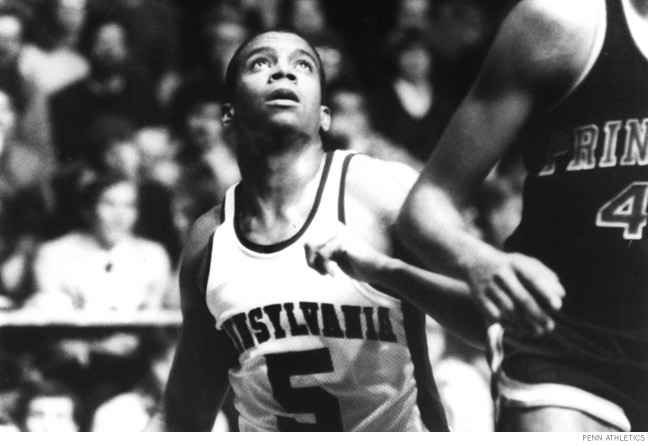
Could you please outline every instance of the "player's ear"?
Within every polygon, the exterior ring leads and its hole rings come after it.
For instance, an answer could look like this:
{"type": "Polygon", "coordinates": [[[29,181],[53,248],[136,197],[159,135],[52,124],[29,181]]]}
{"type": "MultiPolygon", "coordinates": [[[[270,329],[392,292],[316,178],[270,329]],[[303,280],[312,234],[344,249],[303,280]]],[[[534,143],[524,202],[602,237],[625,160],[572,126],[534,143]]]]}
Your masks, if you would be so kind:
{"type": "Polygon", "coordinates": [[[231,125],[233,121],[234,115],[234,109],[231,103],[224,103],[221,108],[222,114],[221,120],[224,127],[225,126],[226,127],[231,125]]]}
{"type": "Polygon", "coordinates": [[[331,113],[329,108],[325,106],[321,106],[320,109],[320,129],[326,132],[330,129],[331,119],[331,113]]]}

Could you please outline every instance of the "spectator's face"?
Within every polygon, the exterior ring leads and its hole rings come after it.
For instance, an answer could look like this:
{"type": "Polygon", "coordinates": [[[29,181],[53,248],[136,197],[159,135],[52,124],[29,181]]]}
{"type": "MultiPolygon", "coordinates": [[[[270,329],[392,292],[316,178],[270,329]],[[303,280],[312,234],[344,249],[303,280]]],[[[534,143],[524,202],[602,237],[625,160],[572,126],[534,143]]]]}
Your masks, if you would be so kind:
{"type": "Polygon", "coordinates": [[[247,31],[245,27],[235,22],[224,22],[220,23],[214,23],[207,26],[205,30],[205,35],[208,51],[207,55],[211,61],[223,68],[223,75],[228,62],[234,54],[236,50],[244,41],[247,37],[247,31]]]}
{"type": "Polygon", "coordinates": [[[0,135],[4,137],[5,136],[10,135],[14,132],[16,121],[16,116],[14,108],[9,96],[5,92],[0,92],[0,135]]]}
{"type": "Polygon", "coordinates": [[[401,75],[407,79],[422,79],[430,76],[432,67],[432,57],[429,51],[425,48],[421,46],[413,46],[405,49],[398,57],[398,64],[401,75]]]}
{"type": "Polygon", "coordinates": [[[295,0],[293,13],[291,19],[291,25],[301,32],[309,33],[318,32],[324,30],[326,26],[326,19],[320,3],[318,0],[295,0]]]}
{"type": "Polygon", "coordinates": [[[351,139],[355,136],[366,136],[368,129],[368,122],[364,106],[364,100],[359,94],[352,91],[339,91],[331,97],[330,104],[332,112],[331,133],[332,137],[338,137],[351,139]]]}
{"type": "Polygon", "coordinates": [[[327,46],[324,45],[316,47],[323,64],[327,82],[330,83],[338,79],[344,70],[344,60],[342,52],[340,49],[333,46],[327,46]]]}
{"type": "Polygon", "coordinates": [[[23,29],[22,23],[15,17],[11,16],[0,16],[0,64],[3,64],[13,60],[17,57],[20,51],[23,41],[22,39],[23,29]]]}
{"type": "Polygon", "coordinates": [[[197,147],[207,149],[211,148],[213,144],[221,140],[222,125],[221,122],[221,105],[215,102],[209,102],[199,104],[192,108],[187,119],[187,131],[190,142],[197,147]]]}
{"type": "Polygon", "coordinates": [[[117,172],[130,178],[135,178],[138,176],[142,161],[139,150],[139,148],[134,142],[128,141],[122,141],[111,145],[104,155],[104,163],[112,172],[117,172]]]}
{"type": "Polygon", "coordinates": [[[417,22],[422,19],[430,16],[433,1],[427,0],[402,0],[398,5],[398,13],[401,19],[406,23],[417,22]]]}
{"type": "Polygon", "coordinates": [[[58,21],[67,32],[72,33],[79,32],[85,22],[86,14],[86,8],[87,0],[57,0],[57,4],[56,13],[58,21]]]}
{"type": "Polygon", "coordinates": [[[320,129],[328,131],[330,115],[328,109],[320,104],[322,100],[318,60],[314,51],[306,41],[294,34],[278,32],[269,32],[254,38],[241,52],[238,61],[240,67],[235,89],[235,98],[233,108],[226,104],[223,122],[227,123],[234,122],[246,133],[267,133],[270,129],[289,128],[311,135],[318,133],[320,129]]]}
{"type": "Polygon", "coordinates": [[[25,430],[28,432],[74,432],[78,431],[78,427],[74,419],[74,403],[70,398],[63,396],[49,396],[45,397],[35,397],[29,404],[27,411],[25,422],[25,430]]]}
{"type": "Polygon", "coordinates": [[[95,208],[95,222],[94,226],[95,232],[100,241],[108,246],[112,246],[128,236],[131,235],[138,216],[137,203],[137,193],[135,185],[129,182],[120,182],[106,189],[101,195],[95,208]]]}
{"type": "Polygon", "coordinates": [[[92,50],[92,62],[94,67],[102,72],[113,72],[120,71],[126,64],[128,57],[128,50],[127,46],[126,33],[123,27],[115,23],[111,23],[102,26],[97,30],[92,50]]]}

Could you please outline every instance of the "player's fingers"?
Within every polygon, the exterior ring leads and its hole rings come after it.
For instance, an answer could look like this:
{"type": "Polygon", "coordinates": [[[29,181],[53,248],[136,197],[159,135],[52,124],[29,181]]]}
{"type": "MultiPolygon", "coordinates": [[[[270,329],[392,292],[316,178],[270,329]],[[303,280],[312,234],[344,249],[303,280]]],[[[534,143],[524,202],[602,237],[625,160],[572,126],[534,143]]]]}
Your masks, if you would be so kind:
{"type": "Polygon", "coordinates": [[[487,300],[482,302],[482,309],[485,314],[485,319],[490,323],[500,322],[502,319],[502,315],[500,311],[496,305],[489,300],[487,300]]]}
{"type": "Polygon", "coordinates": [[[553,328],[553,321],[550,315],[539,306],[532,295],[520,282],[516,274],[511,272],[505,276],[498,276],[496,279],[499,285],[502,289],[512,300],[515,308],[513,317],[518,321],[516,325],[522,330],[529,331],[536,334],[540,334],[553,328]]]}
{"type": "MultiPolygon", "coordinates": [[[[508,296],[497,286],[492,285],[483,289],[484,296],[486,299],[483,305],[490,304],[496,309],[497,317],[496,321],[510,321],[514,319],[515,311],[515,307],[508,296]]],[[[492,309],[489,313],[495,313],[492,309]]]]}
{"type": "Polygon", "coordinates": [[[548,304],[552,309],[557,310],[561,309],[563,299],[566,293],[557,275],[550,269],[541,262],[536,259],[520,255],[516,260],[516,271],[519,278],[524,287],[530,291],[535,297],[537,301],[543,304],[548,304]]]}
{"type": "Polygon", "coordinates": [[[322,275],[326,275],[328,273],[325,260],[319,253],[316,247],[309,243],[305,243],[304,245],[307,264],[312,268],[322,275]]]}

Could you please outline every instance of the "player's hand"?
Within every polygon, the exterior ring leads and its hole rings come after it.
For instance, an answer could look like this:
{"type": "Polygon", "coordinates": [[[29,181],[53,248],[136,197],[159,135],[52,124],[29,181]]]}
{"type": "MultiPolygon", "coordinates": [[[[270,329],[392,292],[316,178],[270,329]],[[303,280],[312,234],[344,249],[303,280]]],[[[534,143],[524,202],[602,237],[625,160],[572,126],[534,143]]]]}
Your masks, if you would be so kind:
{"type": "Polygon", "coordinates": [[[551,313],[560,309],[565,295],[565,291],[555,273],[538,260],[521,254],[500,252],[493,249],[474,257],[466,271],[467,279],[480,306],[491,321],[500,323],[506,328],[513,331],[527,334],[540,335],[553,330],[555,323],[551,313]]]}
{"type": "Polygon", "coordinates": [[[350,232],[344,225],[340,224],[335,229],[330,238],[324,241],[313,241],[305,243],[306,258],[308,265],[323,275],[329,274],[335,275],[337,267],[354,279],[370,283],[379,283],[380,275],[386,265],[391,259],[386,255],[379,252],[358,236],[350,232]]]}

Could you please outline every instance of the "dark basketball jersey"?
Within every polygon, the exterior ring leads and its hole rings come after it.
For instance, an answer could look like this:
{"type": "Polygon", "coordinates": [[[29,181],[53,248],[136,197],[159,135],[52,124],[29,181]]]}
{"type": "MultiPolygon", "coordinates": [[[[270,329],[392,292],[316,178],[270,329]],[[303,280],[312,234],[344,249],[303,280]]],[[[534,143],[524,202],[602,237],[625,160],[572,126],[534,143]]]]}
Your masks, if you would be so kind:
{"type": "Polygon", "coordinates": [[[538,258],[557,273],[567,292],[563,307],[556,316],[558,326],[553,334],[537,339],[506,339],[504,370],[510,375],[528,382],[559,382],[574,385],[604,396],[633,411],[645,411],[648,396],[648,234],[648,60],[634,42],[620,0],[607,0],[607,27],[602,48],[590,71],[569,96],[551,111],[533,116],[518,140],[529,173],[524,190],[524,209],[521,223],[507,244],[507,249],[538,258]],[[642,400],[629,401],[643,393],[642,400]]]}

